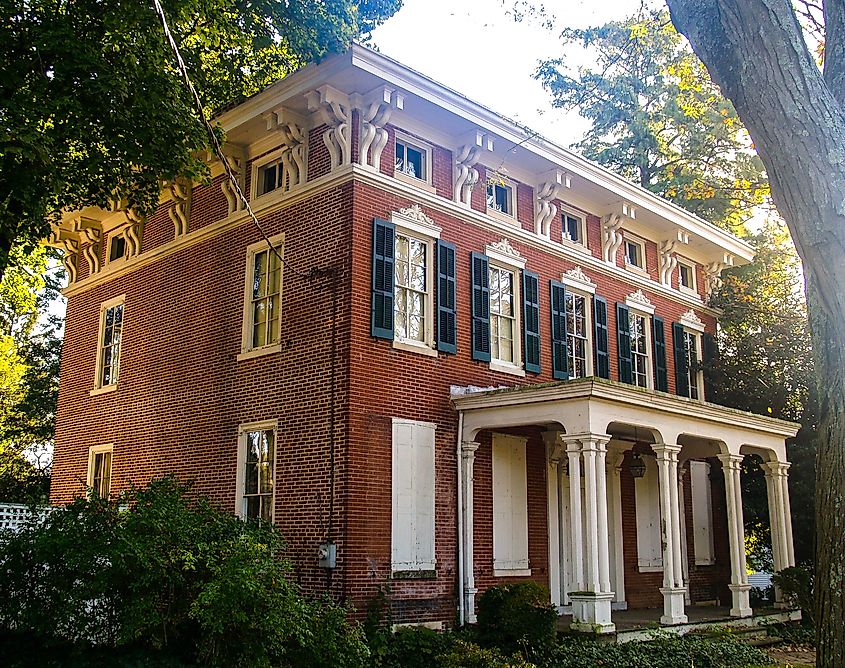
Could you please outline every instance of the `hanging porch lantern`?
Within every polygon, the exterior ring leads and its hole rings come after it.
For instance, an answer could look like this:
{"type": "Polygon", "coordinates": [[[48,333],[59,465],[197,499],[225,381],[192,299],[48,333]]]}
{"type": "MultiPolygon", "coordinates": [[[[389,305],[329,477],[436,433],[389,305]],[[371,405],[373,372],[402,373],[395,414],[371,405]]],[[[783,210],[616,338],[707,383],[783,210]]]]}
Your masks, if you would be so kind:
{"type": "Polygon", "coordinates": [[[635,453],[629,467],[630,472],[633,478],[643,478],[645,474],[646,468],[645,462],[644,462],[639,453],[635,453]]]}

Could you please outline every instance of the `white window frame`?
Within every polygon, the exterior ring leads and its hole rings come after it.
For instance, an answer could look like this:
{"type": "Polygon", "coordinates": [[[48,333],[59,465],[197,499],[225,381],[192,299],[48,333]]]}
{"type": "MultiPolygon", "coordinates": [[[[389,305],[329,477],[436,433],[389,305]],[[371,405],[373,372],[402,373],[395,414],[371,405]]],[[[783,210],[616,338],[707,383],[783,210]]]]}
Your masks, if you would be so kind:
{"type": "Polygon", "coordinates": [[[116,228],[107,234],[106,265],[115,265],[126,261],[128,253],[127,241],[123,233],[124,230],[120,228],[116,228]],[[124,245],[123,253],[119,256],[112,259],[112,251],[113,245],[117,240],[122,240],[124,245]]]}
{"type": "MultiPolygon", "coordinates": [[[[592,296],[589,294],[580,290],[571,289],[567,286],[566,294],[568,299],[570,295],[584,299],[585,305],[584,311],[585,317],[585,373],[583,377],[589,377],[594,374],[593,367],[593,320],[592,313],[593,309],[592,296]]],[[[570,330],[568,320],[568,303],[566,304],[567,314],[567,352],[568,366],[570,379],[576,378],[573,374],[572,362],[574,358],[570,357],[570,344],[569,337],[574,335],[570,330]]]]}
{"type": "Polygon", "coordinates": [[[712,490],[710,480],[710,464],[707,462],[690,460],[690,479],[693,522],[693,536],[695,565],[712,565],[716,562],[715,553],[714,532],[712,506],[712,490]]]}
{"type": "Polygon", "coordinates": [[[252,347],[252,317],[252,286],[255,257],[258,253],[270,249],[267,241],[263,239],[248,246],[246,250],[246,256],[243,301],[243,311],[241,353],[237,356],[238,360],[250,359],[259,356],[281,351],[281,340],[284,288],[284,232],[269,238],[272,246],[277,249],[282,258],[280,269],[279,296],[279,311],[278,338],[277,342],[256,347],[252,347]]]}
{"type": "Polygon", "coordinates": [[[391,493],[392,501],[391,524],[391,569],[393,573],[434,571],[436,566],[436,516],[435,512],[436,480],[435,461],[436,423],[396,418],[392,418],[392,466],[391,493]],[[412,540],[405,541],[399,527],[407,531],[409,527],[408,518],[401,516],[400,497],[403,485],[410,488],[411,499],[405,500],[412,505],[413,520],[410,525],[412,540]],[[425,440],[419,448],[412,446],[414,461],[410,464],[403,458],[408,455],[408,443],[403,448],[399,436],[402,429],[411,429],[415,437],[425,440]],[[429,488],[420,490],[422,484],[429,488]]]}
{"type": "Polygon", "coordinates": [[[655,457],[642,454],[641,458],[645,466],[645,473],[643,477],[634,479],[636,528],[637,532],[637,548],[638,568],[639,572],[663,572],[662,531],[662,518],[660,504],[660,490],[658,466],[655,457]]]}
{"type": "Polygon", "coordinates": [[[517,206],[518,187],[517,183],[500,175],[492,176],[493,170],[488,169],[487,178],[485,185],[484,195],[485,199],[486,213],[491,216],[509,223],[510,224],[518,225],[517,206]],[[487,189],[492,186],[499,186],[508,188],[510,193],[509,200],[511,212],[507,213],[500,211],[494,207],[489,206],[487,189]]]}
{"type": "Polygon", "coordinates": [[[529,559],[528,543],[527,458],[527,438],[494,432],[492,440],[492,495],[493,517],[493,565],[495,577],[531,576],[529,559]],[[507,488],[506,498],[498,493],[507,488]],[[505,459],[509,470],[503,471],[505,459]]]}
{"type": "MultiPolygon", "coordinates": [[[[113,444],[96,445],[89,448],[86,482],[86,486],[88,490],[92,490],[94,486],[95,461],[97,456],[109,453],[110,457],[109,467],[108,488],[105,494],[100,494],[101,498],[108,498],[110,495],[114,459],[113,452],[113,444]]],[[[88,497],[92,497],[89,492],[88,497]]]]}
{"type": "MultiPolygon", "coordinates": [[[[647,384],[645,389],[654,390],[653,325],[652,321],[655,310],[653,306],[648,306],[638,301],[633,301],[630,297],[626,299],[626,304],[629,310],[629,330],[632,346],[631,354],[632,360],[632,380],[635,379],[633,343],[634,339],[632,330],[630,327],[630,318],[637,316],[643,317],[645,322],[646,356],[646,378],[647,384]]],[[[639,387],[643,387],[635,383],[633,384],[639,387]]]]}
{"type": "Polygon", "coordinates": [[[273,163],[277,163],[282,172],[282,179],[288,178],[287,170],[283,167],[282,160],[283,149],[279,148],[253,161],[251,169],[251,177],[250,200],[254,201],[274,193],[282,192],[284,181],[276,188],[265,192],[261,192],[260,187],[263,180],[260,177],[262,169],[273,163]]]}
{"type": "Polygon", "coordinates": [[[271,504],[271,521],[275,523],[275,519],[279,455],[278,424],[276,420],[263,420],[239,425],[238,434],[237,462],[235,496],[235,514],[242,519],[246,519],[245,489],[246,475],[245,477],[247,446],[247,434],[262,431],[272,431],[274,440],[273,467],[273,488],[271,504]]]}
{"type": "Polygon", "coordinates": [[[703,359],[703,339],[702,335],[703,329],[699,331],[695,328],[687,324],[683,324],[683,331],[685,339],[683,343],[684,347],[684,353],[686,357],[688,368],[687,372],[689,387],[695,386],[697,393],[696,398],[687,394],[688,398],[699,401],[704,401],[704,375],[701,366],[703,359]],[[686,344],[686,336],[694,338],[696,347],[695,354],[696,360],[690,360],[689,350],[686,344]],[[690,363],[694,361],[695,367],[690,363]]]}
{"type": "Polygon", "coordinates": [[[121,371],[121,357],[123,353],[123,331],[125,323],[126,311],[125,303],[127,295],[123,294],[106,301],[100,305],[99,316],[99,325],[97,341],[94,388],[89,394],[92,396],[109,392],[116,390],[120,381],[121,371]],[[104,357],[104,341],[106,322],[106,312],[117,306],[123,306],[123,312],[121,317],[120,340],[117,357],[117,379],[107,384],[102,384],[102,377],[104,357]]]}
{"type": "Polygon", "coordinates": [[[646,253],[646,241],[626,231],[623,235],[623,261],[626,269],[643,276],[648,276],[646,253]],[[639,257],[642,263],[642,267],[629,262],[628,258],[627,247],[629,243],[637,246],[639,250],[639,257]]]}
{"type": "MultiPolygon", "coordinates": [[[[435,343],[434,326],[435,322],[434,305],[434,298],[437,276],[435,269],[437,264],[436,252],[438,247],[436,243],[440,236],[441,228],[422,220],[413,219],[399,212],[392,212],[391,221],[395,227],[395,234],[410,237],[426,244],[427,261],[426,270],[425,321],[425,334],[423,342],[398,336],[395,324],[395,307],[396,301],[394,297],[394,332],[393,347],[399,349],[435,357],[438,355],[435,343]]],[[[398,244],[394,243],[394,263],[396,259],[395,252],[398,244]]],[[[394,274],[394,296],[396,287],[394,274]]]]}
{"type": "MultiPolygon", "coordinates": [[[[523,377],[525,376],[522,352],[522,346],[523,332],[522,328],[523,306],[521,290],[522,290],[522,272],[525,267],[525,259],[516,255],[507,254],[494,245],[486,245],[485,252],[488,258],[488,271],[493,268],[508,271],[514,275],[512,283],[513,289],[514,325],[513,342],[514,360],[511,362],[494,358],[492,353],[493,349],[492,340],[493,330],[492,321],[493,317],[492,308],[489,308],[490,316],[490,340],[491,360],[488,367],[492,370],[523,377]]],[[[492,300],[492,288],[490,291],[492,300]]]]}
{"type": "Polygon", "coordinates": [[[696,269],[695,264],[679,258],[678,261],[678,287],[679,291],[693,296],[698,296],[697,282],[696,269]],[[684,286],[681,281],[682,272],[682,268],[685,268],[689,270],[692,282],[691,286],[684,286]]]}
{"type": "Polygon", "coordinates": [[[394,139],[394,177],[402,181],[423,189],[430,192],[435,192],[433,185],[433,146],[412,136],[397,130],[394,139]],[[408,145],[422,152],[424,157],[424,178],[415,177],[396,169],[396,142],[401,143],[407,147],[408,145]]]}
{"type": "Polygon", "coordinates": [[[586,214],[574,210],[566,207],[562,207],[561,212],[562,236],[562,241],[569,246],[579,250],[584,250],[588,249],[586,214]],[[576,218],[578,222],[578,231],[581,241],[574,241],[567,236],[566,217],[576,218]]]}

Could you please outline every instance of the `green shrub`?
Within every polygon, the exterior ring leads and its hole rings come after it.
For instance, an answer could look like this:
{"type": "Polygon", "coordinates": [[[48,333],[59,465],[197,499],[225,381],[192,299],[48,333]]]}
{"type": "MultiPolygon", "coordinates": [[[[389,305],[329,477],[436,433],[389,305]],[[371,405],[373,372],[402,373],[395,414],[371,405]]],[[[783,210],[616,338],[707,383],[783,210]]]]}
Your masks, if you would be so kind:
{"type": "Polygon", "coordinates": [[[189,664],[200,660],[204,665],[260,667],[289,664],[300,658],[304,665],[329,665],[319,657],[329,656],[333,666],[361,667],[368,653],[359,628],[346,622],[346,611],[326,601],[308,601],[289,578],[290,565],[279,557],[284,546],[280,533],[267,523],[245,522],[212,506],[206,498],[189,499],[187,488],[168,476],[112,502],[103,499],[79,500],[54,512],[41,524],[33,523],[0,543],[0,631],[15,631],[50,642],[67,643],[83,648],[133,648],[159,650],[189,664]]]}
{"type": "Polygon", "coordinates": [[[550,596],[547,588],[533,581],[496,586],[489,589],[478,599],[478,633],[480,641],[487,646],[494,646],[509,654],[513,652],[531,650],[547,646],[554,638],[558,614],[550,603],[550,596]]]}
{"type": "Polygon", "coordinates": [[[475,644],[458,639],[452,643],[451,649],[438,657],[436,663],[419,664],[427,667],[434,666],[441,668],[535,668],[534,664],[527,662],[517,655],[510,657],[504,657],[495,650],[482,648],[475,644]]]}
{"type": "Polygon", "coordinates": [[[794,566],[786,568],[773,574],[774,584],[781,589],[786,605],[801,609],[803,618],[812,625],[814,621],[814,613],[813,574],[811,570],[803,567],[794,566]]]}
{"type": "Polygon", "coordinates": [[[424,627],[408,627],[399,629],[394,633],[387,636],[386,645],[380,657],[372,664],[381,668],[430,668],[437,665],[437,657],[450,651],[455,641],[455,635],[450,632],[440,632],[424,627]]]}

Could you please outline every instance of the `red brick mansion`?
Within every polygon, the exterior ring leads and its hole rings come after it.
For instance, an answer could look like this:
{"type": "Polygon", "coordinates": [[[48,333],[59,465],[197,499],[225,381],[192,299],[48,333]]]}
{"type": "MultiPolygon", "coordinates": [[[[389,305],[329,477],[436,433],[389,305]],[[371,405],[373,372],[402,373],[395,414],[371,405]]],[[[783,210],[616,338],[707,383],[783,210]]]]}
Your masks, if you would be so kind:
{"type": "Polygon", "coordinates": [[[70,276],[52,486],[53,503],[65,503],[91,489],[111,494],[171,471],[237,514],[272,519],[286,535],[297,578],[309,591],[328,591],[362,610],[387,583],[395,622],[474,621],[477,595],[492,584],[531,579],[547,585],[559,610],[573,616],[573,627],[612,632],[616,609],[661,608],[663,624],[683,624],[690,606],[719,603],[737,617],[750,616],[739,465],[747,454],[759,455],[767,477],[775,569],[793,564],[785,443],[798,426],[708,403],[705,379],[718,313],[707,304],[722,269],[750,261],[753,250],[742,241],[565,149],[530,135],[510,121],[380,54],[355,45],[347,52],[293,74],[220,116],[230,160],[268,239],[256,228],[216,162],[210,184],[177,181],[163,190],[157,211],[145,218],[132,209],[68,213],[51,234],[70,276]]]}

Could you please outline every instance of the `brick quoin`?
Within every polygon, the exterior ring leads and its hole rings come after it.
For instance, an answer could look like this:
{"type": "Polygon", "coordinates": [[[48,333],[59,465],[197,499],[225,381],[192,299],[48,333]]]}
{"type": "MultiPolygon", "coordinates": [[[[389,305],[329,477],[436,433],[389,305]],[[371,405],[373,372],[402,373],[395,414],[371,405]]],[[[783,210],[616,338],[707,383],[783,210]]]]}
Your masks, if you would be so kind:
{"type": "MultiPolygon", "coordinates": [[[[486,229],[427,205],[421,207],[457,249],[457,354],[431,357],[393,348],[392,342],[371,338],[372,221],[420,202],[352,176],[340,184],[325,187],[260,217],[268,236],[284,232],[281,352],[240,361],[247,248],[262,237],[248,221],[86,289],[73,290],[69,299],[62,357],[51,502],[61,505],[84,493],[89,447],[113,443],[112,492],[171,472],[224,508],[235,511],[238,425],[263,420],[278,420],[275,519],[286,538],[296,580],[310,593],[327,591],[362,612],[387,584],[395,622],[453,621],[457,594],[457,415],[450,402],[450,386],[518,386],[552,381],[550,298],[549,283],[580,264],[576,255],[567,260],[515,238],[509,240],[540,280],[541,373],[519,378],[470,359],[470,255],[508,236],[506,231],[486,229]],[[394,416],[435,423],[436,578],[391,580],[391,426],[394,416]],[[100,303],[126,294],[119,387],[114,392],[93,396],[100,303]],[[306,276],[315,267],[334,267],[338,273],[336,431],[336,479],[334,492],[330,487],[328,423],[332,300],[328,281],[306,276]],[[333,539],[338,543],[338,565],[331,577],[317,566],[316,547],[327,538],[329,500],[334,493],[333,539]]],[[[549,584],[545,448],[539,427],[527,427],[510,431],[527,437],[528,524],[531,579],[549,584]]],[[[683,467],[691,600],[729,600],[726,586],[729,576],[724,482],[712,475],[716,565],[694,567],[689,473],[683,467]]],[[[482,431],[475,466],[475,578],[480,591],[504,580],[493,576],[491,432],[482,431]]],[[[661,607],[661,573],[637,573],[634,485],[625,459],[621,475],[626,596],[630,607],[661,607]]],[[[192,233],[228,217],[228,208],[218,177],[194,187],[189,228],[192,233]]],[[[615,304],[637,289],[635,283],[584,268],[608,303],[611,379],[618,380],[615,304]]],[[[642,289],[666,324],[669,392],[676,391],[670,328],[690,307],[659,292],[642,289]]],[[[452,200],[452,150],[418,136],[432,151],[432,185],[438,197],[452,200]]],[[[174,232],[166,201],[145,222],[142,247],[144,254],[172,243],[174,232]]],[[[330,162],[322,125],[308,134],[308,181],[329,175],[330,162]]],[[[534,231],[534,193],[532,185],[516,182],[517,228],[534,231]]],[[[590,255],[600,258],[600,216],[583,209],[590,255]]],[[[387,125],[388,138],[379,167],[382,175],[394,176],[395,127],[387,125]]],[[[477,165],[481,180],[472,193],[472,210],[486,212],[485,166],[477,165]]],[[[657,245],[646,241],[646,271],[658,280],[657,245]]],[[[552,223],[551,240],[563,245],[560,215],[552,223]]],[[[714,317],[706,309],[698,312],[708,332],[716,330],[714,317]]],[[[255,156],[243,169],[248,191],[255,156]]],[[[85,261],[79,259],[79,282],[89,276],[85,261]]],[[[357,112],[353,124],[353,159],[357,152],[357,112]]],[[[704,277],[698,267],[698,288],[703,291],[704,277]]]]}

